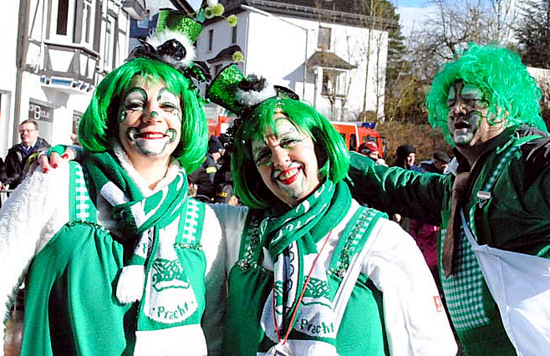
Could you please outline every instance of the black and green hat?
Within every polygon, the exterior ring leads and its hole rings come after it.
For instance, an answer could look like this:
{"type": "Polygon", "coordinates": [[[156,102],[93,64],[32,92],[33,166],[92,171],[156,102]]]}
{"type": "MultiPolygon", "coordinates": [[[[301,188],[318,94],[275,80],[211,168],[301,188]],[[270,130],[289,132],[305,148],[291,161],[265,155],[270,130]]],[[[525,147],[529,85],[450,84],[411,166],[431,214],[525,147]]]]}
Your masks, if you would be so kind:
{"type": "Polygon", "coordinates": [[[194,43],[200,34],[203,28],[202,24],[187,16],[183,13],[172,9],[160,9],[156,31],[148,37],[139,39],[140,45],[132,50],[128,59],[139,58],[147,58],[167,63],[179,70],[182,71],[191,66],[195,57],[195,52],[194,43]]]}
{"type": "Polygon", "coordinates": [[[275,97],[284,97],[299,100],[299,96],[291,90],[281,86],[274,86],[268,83],[266,79],[253,74],[245,77],[236,64],[231,64],[223,69],[210,84],[207,89],[206,96],[209,100],[240,116],[245,116],[254,108],[265,100],[275,97]]]}
{"type": "Polygon", "coordinates": [[[299,100],[299,96],[291,90],[281,86],[274,86],[268,83],[266,79],[253,74],[245,77],[236,64],[231,64],[223,69],[210,84],[206,93],[206,98],[238,116],[238,118],[233,121],[233,125],[227,130],[228,142],[227,148],[231,149],[233,140],[239,128],[248,118],[257,106],[266,100],[275,97],[299,100]]]}

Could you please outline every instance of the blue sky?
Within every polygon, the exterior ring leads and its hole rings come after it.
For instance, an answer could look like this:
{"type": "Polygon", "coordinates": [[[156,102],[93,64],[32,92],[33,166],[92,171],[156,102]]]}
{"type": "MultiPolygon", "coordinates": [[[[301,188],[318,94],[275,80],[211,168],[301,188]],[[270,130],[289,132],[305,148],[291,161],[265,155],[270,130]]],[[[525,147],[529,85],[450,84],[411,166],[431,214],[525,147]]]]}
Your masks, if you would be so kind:
{"type": "Polygon", "coordinates": [[[407,37],[413,32],[419,30],[423,22],[430,13],[436,9],[429,0],[389,0],[397,7],[397,11],[400,15],[400,23],[402,26],[402,34],[407,37]]]}
{"type": "Polygon", "coordinates": [[[399,7],[414,7],[418,8],[425,7],[427,6],[426,1],[427,0],[390,0],[393,4],[399,7]]]}
{"type": "Polygon", "coordinates": [[[196,7],[198,7],[202,2],[202,0],[190,0],[188,1],[191,6],[195,8],[196,7]]]}

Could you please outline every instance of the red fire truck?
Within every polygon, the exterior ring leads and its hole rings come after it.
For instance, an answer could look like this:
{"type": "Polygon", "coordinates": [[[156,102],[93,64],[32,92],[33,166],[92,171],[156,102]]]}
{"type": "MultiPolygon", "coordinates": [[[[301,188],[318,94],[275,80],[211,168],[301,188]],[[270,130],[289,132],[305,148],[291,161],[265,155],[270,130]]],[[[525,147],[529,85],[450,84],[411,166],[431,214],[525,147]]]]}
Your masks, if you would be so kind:
{"type": "Polygon", "coordinates": [[[208,122],[209,136],[214,135],[218,137],[219,137],[221,133],[225,133],[231,122],[231,119],[225,116],[218,116],[217,119],[208,119],[208,122]]]}
{"type": "Polygon", "coordinates": [[[331,121],[331,123],[342,136],[346,143],[346,145],[350,151],[357,151],[361,143],[371,141],[378,145],[380,158],[384,158],[386,156],[387,144],[386,138],[382,137],[379,132],[375,130],[375,123],[365,122],[361,123],[345,122],[331,121]]]}
{"type": "MultiPolygon", "coordinates": [[[[375,123],[361,123],[343,122],[331,121],[331,123],[342,136],[346,143],[346,145],[350,151],[357,151],[357,150],[361,143],[371,141],[377,144],[379,151],[379,155],[382,159],[386,156],[387,142],[386,138],[380,136],[379,132],[375,130],[375,123]]],[[[209,135],[219,136],[221,133],[225,133],[226,129],[230,126],[232,118],[229,118],[225,116],[218,116],[218,119],[208,119],[209,135]]]]}

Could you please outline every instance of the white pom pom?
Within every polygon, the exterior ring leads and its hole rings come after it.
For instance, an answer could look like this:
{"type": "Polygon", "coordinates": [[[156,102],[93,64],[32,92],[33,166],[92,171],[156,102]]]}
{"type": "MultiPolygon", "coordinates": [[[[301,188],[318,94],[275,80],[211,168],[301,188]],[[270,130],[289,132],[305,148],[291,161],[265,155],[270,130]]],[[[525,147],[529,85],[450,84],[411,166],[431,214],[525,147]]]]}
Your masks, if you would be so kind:
{"type": "Polygon", "coordinates": [[[145,278],[145,273],[144,266],[140,265],[130,265],[123,268],[117,285],[116,296],[120,303],[125,304],[140,301],[142,296],[145,278]]]}
{"type": "Polygon", "coordinates": [[[207,0],[207,6],[211,7],[216,5],[218,4],[218,0],[207,0]]]}
{"type": "Polygon", "coordinates": [[[266,100],[277,95],[275,88],[267,82],[265,86],[261,91],[255,91],[253,90],[247,91],[239,89],[236,90],[236,95],[237,101],[246,106],[253,106],[266,100]]]}

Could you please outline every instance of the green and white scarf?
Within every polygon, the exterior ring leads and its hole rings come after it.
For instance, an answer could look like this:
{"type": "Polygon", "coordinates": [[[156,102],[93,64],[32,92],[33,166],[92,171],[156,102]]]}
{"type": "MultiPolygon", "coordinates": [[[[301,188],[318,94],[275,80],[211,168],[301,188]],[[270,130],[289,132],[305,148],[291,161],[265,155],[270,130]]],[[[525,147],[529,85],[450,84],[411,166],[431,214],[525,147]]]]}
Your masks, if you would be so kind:
{"type": "Polygon", "coordinates": [[[260,241],[267,246],[271,257],[274,261],[274,295],[272,290],[265,303],[262,315],[261,324],[267,336],[276,343],[283,340],[289,328],[293,328],[288,339],[310,340],[315,343],[327,343],[334,346],[337,332],[334,326],[333,298],[336,291],[330,290],[324,264],[321,260],[312,268],[313,262],[318,254],[316,244],[328,234],[345,216],[351,205],[351,196],[348,187],[343,183],[336,184],[327,180],[308,199],[278,218],[266,218],[259,226],[260,241]],[[311,276],[301,303],[296,305],[310,271],[311,276]],[[296,308],[298,308],[293,325],[288,325],[296,308]],[[275,330],[279,329],[279,338],[275,330]]]}
{"type": "MultiPolygon", "coordinates": [[[[134,254],[123,269],[117,284],[116,296],[119,301],[124,304],[140,301],[137,325],[137,331],[168,331],[167,329],[190,324],[188,319],[197,311],[198,304],[191,281],[190,275],[193,271],[182,267],[175,248],[179,239],[183,233],[188,202],[187,191],[187,180],[184,170],[180,169],[173,180],[165,187],[148,197],[143,195],[127,173],[109,152],[92,154],[86,165],[96,190],[113,206],[113,218],[120,224],[123,244],[135,244],[134,254]],[[178,311],[174,315],[160,312],[162,310],[178,311]]],[[[135,355],[139,353],[137,339],[135,355]]]]}

